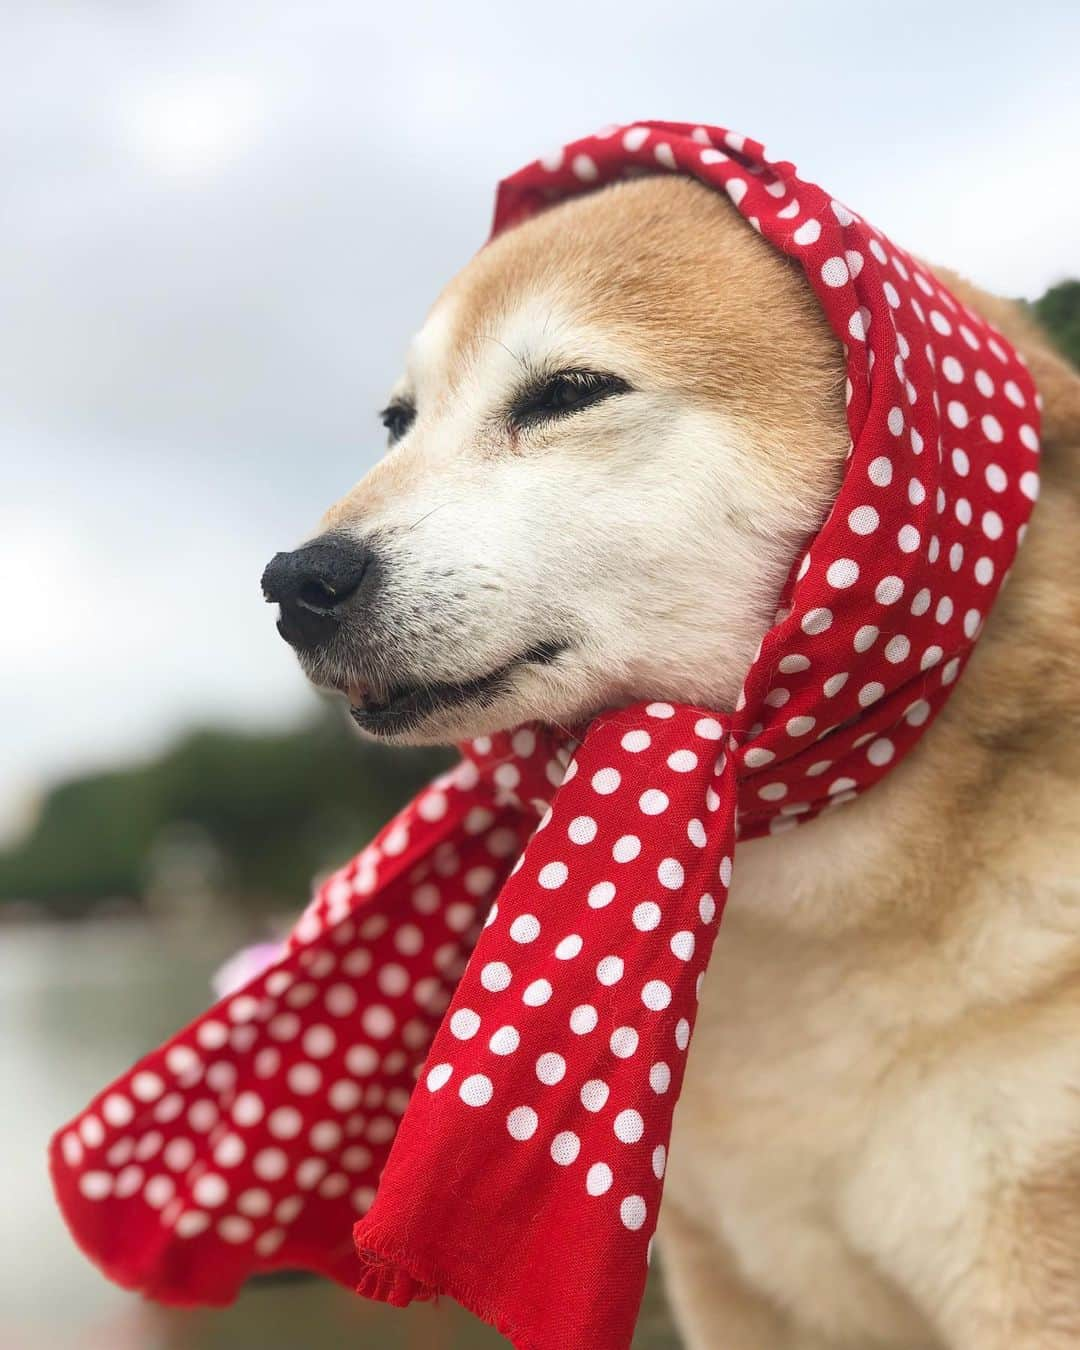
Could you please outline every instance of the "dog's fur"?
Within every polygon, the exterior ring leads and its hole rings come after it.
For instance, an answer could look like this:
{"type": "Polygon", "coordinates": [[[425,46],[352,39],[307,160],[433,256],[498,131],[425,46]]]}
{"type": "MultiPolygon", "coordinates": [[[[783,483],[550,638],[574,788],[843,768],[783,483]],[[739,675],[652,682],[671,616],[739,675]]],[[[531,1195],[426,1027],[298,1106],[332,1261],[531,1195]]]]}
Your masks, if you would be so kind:
{"type": "MultiPolygon", "coordinates": [[[[1080,703],[1076,673],[1080,659],[1080,381],[1016,309],[950,276],[954,292],[1003,330],[1027,358],[1045,400],[1043,492],[1027,541],[956,693],[917,750],[870,794],[793,832],[741,845],[731,897],[706,985],[673,1143],[661,1231],[669,1290],[687,1344],[697,1350],[1060,1350],[1080,1344],[1080,703]]],[[[842,355],[802,274],[753,233],[722,198],[684,179],[650,178],[563,204],[496,239],[447,288],[415,342],[396,395],[416,402],[416,420],[397,446],[327,517],[324,525],[380,544],[377,665],[411,681],[460,681],[486,673],[545,639],[570,643],[550,666],[517,665],[496,697],[421,722],[409,739],[445,741],[536,717],[568,725],[611,703],[652,696],[730,707],[793,558],[834,497],[847,447],[842,355]],[[504,414],[520,381],[558,366],[616,372],[633,388],[579,413],[521,431],[504,414]]],[[[368,678],[362,667],[338,672],[341,683],[368,678]]]]}

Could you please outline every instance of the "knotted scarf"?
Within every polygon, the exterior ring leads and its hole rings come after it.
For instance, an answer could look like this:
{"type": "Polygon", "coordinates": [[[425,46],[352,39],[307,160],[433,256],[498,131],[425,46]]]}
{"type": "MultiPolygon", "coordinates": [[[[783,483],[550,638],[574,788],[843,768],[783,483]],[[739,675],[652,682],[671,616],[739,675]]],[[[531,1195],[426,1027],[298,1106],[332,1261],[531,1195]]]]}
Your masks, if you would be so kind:
{"type": "Polygon", "coordinates": [[[604,131],[523,169],[499,187],[495,233],[564,198],[640,172],[686,174],[725,194],[749,226],[801,266],[846,354],[850,456],[833,510],[794,568],[734,711],[649,702],[600,715],[577,739],[536,726],[473,740],[455,770],[438,780],[318,890],[278,961],[119,1078],[54,1138],[50,1157],[57,1196],[77,1241],[113,1280],[169,1303],[226,1303],[254,1271],[305,1266],[391,1304],[447,1293],[529,1350],[589,1350],[630,1344],[660,1206],[668,1140],[706,967],[731,878],[736,841],[796,827],[866,791],[924,735],[964,667],[1012,560],[1037,492],[1038,398],[1018,353],[911,255],[754,140],[718,129],[652,121],[604,131]]]}

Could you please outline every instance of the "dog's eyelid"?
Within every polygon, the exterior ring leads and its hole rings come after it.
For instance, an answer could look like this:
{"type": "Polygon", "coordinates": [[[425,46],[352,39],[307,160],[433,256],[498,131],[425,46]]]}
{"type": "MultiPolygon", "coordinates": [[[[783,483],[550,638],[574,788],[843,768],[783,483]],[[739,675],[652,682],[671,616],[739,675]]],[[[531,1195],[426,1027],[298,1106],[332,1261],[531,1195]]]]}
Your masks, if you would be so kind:
{"type": "Polygon", "coordinates": [[[517,428],[570,415],[613,396],[632,391],[629,382],[615,374],[582,367],[556,369],[537,374],[513,401],[508,410],[508,420],[511,426],[517,428]]]}

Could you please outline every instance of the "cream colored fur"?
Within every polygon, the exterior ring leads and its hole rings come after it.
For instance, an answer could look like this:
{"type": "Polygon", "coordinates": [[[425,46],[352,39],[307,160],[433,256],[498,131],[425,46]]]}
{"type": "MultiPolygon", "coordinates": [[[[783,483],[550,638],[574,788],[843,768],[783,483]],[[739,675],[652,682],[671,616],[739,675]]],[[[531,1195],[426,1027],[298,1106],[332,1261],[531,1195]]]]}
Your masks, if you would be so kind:
{"type": "MultiPolygon", "coordinates": [[[[706,984],[673,1144],[660,1236],[669,1290],[687,1345],[695,1350],[1057,1350],[1080,1345],[1080,611],[1080,381],[1011,308],[951,278],[968,303],[987,312],[1026,354],[1046,399],[1044,486],[1026,545],[953,699],[915,752],[870,794],[795,831],[740,846],[734,886],[706,984]]],[[[417,401],[417,421],[396,449],[327,515],[325,525],[379,538],[390,552],[389,597],[397,621],[389,658],[409,679],[460,680],[487,672],[537,640],[565,632],[575,645],[548,670],[519,669],[499,702],[424,725],[413,739],[447,740],[536,716],[566,725],[609,703],[650,695],[730,706],[791,561],[834,495],[846,447],[842,358],[803,279],[713,194],[679,179],[650,179],[560,206],[495,241],[451,284],[416,341],[398,391],[417,401]],[[635,390],[530,434],[512,434],[499,412],[526,368],[548,362],[618,372],[635,390]]]]}

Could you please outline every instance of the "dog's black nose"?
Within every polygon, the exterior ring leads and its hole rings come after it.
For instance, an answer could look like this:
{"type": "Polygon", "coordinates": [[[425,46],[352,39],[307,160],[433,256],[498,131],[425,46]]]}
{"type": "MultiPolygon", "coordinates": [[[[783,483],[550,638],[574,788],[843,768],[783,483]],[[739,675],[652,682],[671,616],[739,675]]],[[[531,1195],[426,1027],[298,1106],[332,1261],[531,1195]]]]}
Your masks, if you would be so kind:
{"type": "Polygon", "coordinates": [[[294,552],[276,554],[262,574],[262,587],[265,599],[280,606],[279,632],[295,649],[309,651],[324,645],[336,632],[347,604],[356,597],[372,570],[372,552],[356,541],[343,535],[324,535],[294,552]]]}

